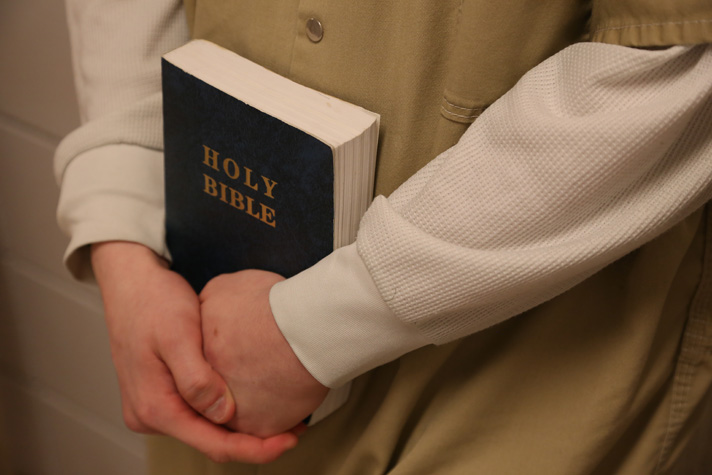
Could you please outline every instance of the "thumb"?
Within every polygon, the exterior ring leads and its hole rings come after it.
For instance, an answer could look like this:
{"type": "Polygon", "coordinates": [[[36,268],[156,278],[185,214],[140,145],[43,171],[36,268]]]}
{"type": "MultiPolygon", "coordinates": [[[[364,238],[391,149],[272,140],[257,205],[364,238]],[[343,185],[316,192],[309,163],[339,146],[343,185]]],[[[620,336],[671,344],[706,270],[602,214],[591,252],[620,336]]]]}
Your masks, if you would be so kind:
{"type": "Polygon", "coordinates": [[[235,404],[232,394],[223,378],[210,365],[204,358],[202,352],[189,352],[184,350],[164,361],[171,371],[178,391],[182,398],[195,410],[203,415],[209,420],[217,424],[223,424],[232,419],[235,412],[235,404]]]}

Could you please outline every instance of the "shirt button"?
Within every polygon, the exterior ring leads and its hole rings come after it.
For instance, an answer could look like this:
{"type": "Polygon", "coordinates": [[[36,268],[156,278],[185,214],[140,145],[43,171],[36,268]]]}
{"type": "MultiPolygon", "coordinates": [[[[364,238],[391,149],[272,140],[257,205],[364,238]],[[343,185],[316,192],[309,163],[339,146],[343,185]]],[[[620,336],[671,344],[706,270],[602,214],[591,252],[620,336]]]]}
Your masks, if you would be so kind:
{"type": "Polygon", "coordinates": [[[315,18],[310,18],[306,24],[306,30],[307,36],[312,43],[317,43],[322,40],[324,32],[323,27],[320,21],[315,18]]]}

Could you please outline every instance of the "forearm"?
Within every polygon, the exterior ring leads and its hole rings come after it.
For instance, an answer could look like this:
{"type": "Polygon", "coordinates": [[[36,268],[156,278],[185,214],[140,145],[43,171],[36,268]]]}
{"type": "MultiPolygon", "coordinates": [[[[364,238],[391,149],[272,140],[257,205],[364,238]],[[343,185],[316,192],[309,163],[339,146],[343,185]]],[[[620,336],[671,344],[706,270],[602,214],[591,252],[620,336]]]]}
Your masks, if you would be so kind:
{"type": "Polygon", "coordinates": [[[168,255],[164,245],[163,213],[162,129],[160,87],[160,55],[188,40],[188,32],[180,1],[164,0],[149,3],[133,1],[127,2],[67,0],[76,83],[84,125],[64,139],[55,155],[55,174],[62,189],[58,209],[59,226],[72,238],[64,259],[75,277],[85,280],[92,278],[88,247],[93,242],[120,240],[142,243],[164,257],[168,255]]]}
{"type": "Polygon", "coordinates": [[[65,254],[65,263],[74,276],[81,280],[89,280],[92,276],[89,255],[89,245],[97,242],[121,240],[139,243],[151,249],[157,254],[167,257],[164,238],[163,173],[161,152],[130,145],[111,145],[89,151],[76,158],[63,177],[57,216],[60,226],[71,238],[65,254]]]}
{"type": "MultiPolygon", "coordinates": [[[[414,339],[401,336],[417,332],[424,342],[440,344],[479,331],[554,297],[621,256],[657,236],[710,199],[712,192],[712,147],[707,127],[710,122],[712,58],[709,48],[685,49],[652,52],[588,44],[568,49],[529,72],[517,86],[481,116],[458,143],[397,190],[388,200],[379,197],[363,219],[357,243],[358,253],[377,292],[363,292],[362,299],[379,299],[387,310],[356,315],[369,327],[392,334],[392,345],[377,352],[390,358],[411,350],[414,339]],[[393,317],[408,331],[399,333],[391,324],[393,317]]],[[[368,346],[350,348],[337,313],[319,323],[333,328],[314,332],[330,334],[330,345],[354,358],[312,351],[320,345],[313,335],[314,314],[330,314],[330,296],[316,290],[337,276],[328,276],[330,265],[319,263],[321,275],[289,280],[275,287],[272,294],[275,317],[306,367],[324,384],[334,386],[388,359],[373,357],[368,346]],[[296,314],[284,295],[309,295],[296,314]]]]}
{"type": "Polygon", "coordinates": [[[150,269],[166,269],[168,266],[166,261],[146,247],[136,243],[121,241],[104,241],[91,245],[91,260],[97,279],[100,283],[109,282],[115,274],[135,274],[150,269]]]}
{"type": "Polygon", "coordinates": [[[149,2],[138,0],[124,0],[120,2],[109,0],[65,0],[69,27],[75,78],[82,119],[86,122],[112,113],[155,93],[160,91],[160,81],[155,80],[160,74],[160,56],[188,40],[187,26],[181,0],[156,0],[149,2]]]}

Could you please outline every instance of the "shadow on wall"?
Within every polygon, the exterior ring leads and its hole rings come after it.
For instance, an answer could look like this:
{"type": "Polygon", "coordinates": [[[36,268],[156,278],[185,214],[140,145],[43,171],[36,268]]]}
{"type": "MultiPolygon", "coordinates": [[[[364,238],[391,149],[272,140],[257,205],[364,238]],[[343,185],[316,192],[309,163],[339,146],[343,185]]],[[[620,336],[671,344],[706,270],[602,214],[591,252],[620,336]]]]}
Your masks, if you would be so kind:
{"type": "Polygon", "coordinates": [[[0,475],[11,475],[9,457],[10,450],[9,443],[9,437],[4,420],[5,407],[4,400],[0,396],[0,475]]]}
{"type": "MultiPolygon", "coordinates": [[[[18,411],[18,405],[23,406],[22,399],[9,389],[10,383],[7,379],[0,377],[0,475],[15,475],[11,470],[11,455],[19,449],[12,444],[18,440],[12,436],[10,421],[14,414],[22,413],[24,419],[21,423],[30,427],[36,426],[35,421],[27,419],[33,419],[31,411],[27,410],[18,411]]],[[[2,351],[0,355],[0,366],[4,375],[12,372],[11,365],[8,360],[13,359],[17,362],[20,358],[16,328],[13,321],[12,300],[6,280],[7,276],[0,266],[0,347],[2,351]]]]}

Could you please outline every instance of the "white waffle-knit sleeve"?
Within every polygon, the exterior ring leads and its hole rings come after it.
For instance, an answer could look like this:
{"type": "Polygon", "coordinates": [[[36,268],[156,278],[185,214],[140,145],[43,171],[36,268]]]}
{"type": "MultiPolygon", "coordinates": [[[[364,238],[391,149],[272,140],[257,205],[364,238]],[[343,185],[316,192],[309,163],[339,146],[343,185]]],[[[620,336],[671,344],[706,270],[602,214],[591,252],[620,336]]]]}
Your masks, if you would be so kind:
{"type": "Polygon", "coordinates": [[[459,142],[410,179],[389,198],[377,198],[362,221],[356,244],[336,252],[313,268],[272,288],[271,301],[277,322],[304,365],[323,383],[333,387],[425,343],[441,344],[484,329],[546,301],[665,231],[712,198],[712,47],[706,45],[651,51],[591,43],[573,45],[533,69],[474,123],[459,142]]]}
{"type": "Polygon", "coordinates": [[[87,245],[96,242],[111,240],[127,240],[144,244],[165,256],[164,233],[160,59],[162,54],[188,41],[188,30],[181,0],[153,0],[149,2],[138,0],[66,0],[76,86],[83,125],[63,140],[55,153],[55,174],[61,189],[57,215],[60,226],[71,238],[64,260],[74,276],[80,279],[92,278],[87,245]]]}

